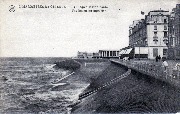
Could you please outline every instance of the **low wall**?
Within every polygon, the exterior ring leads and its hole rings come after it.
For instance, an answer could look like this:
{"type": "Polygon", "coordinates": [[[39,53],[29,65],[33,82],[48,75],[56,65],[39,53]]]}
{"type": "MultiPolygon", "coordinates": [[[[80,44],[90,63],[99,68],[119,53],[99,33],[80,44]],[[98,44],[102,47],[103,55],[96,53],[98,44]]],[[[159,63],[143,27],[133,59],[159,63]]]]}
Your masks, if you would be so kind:
{"type": "Polygon", "coordinates": [[[160,65],[150,64],[145,63],[143,64],[139,64],[127,62],[125,62],[117,60],[109,60],[112,62],[110,63],[119,64],[124,67],[129,68],[133,71],[131,72],[137,72],[145,75],[150,76],[161,81],[162,81],[172,84],[172,85],[178,87],[179,89],[180,85],[180,81],[179,77],[176,79],[174,79],[172,75],[168,75],[170,74],[166,71],[164,71],[160,65]]]}

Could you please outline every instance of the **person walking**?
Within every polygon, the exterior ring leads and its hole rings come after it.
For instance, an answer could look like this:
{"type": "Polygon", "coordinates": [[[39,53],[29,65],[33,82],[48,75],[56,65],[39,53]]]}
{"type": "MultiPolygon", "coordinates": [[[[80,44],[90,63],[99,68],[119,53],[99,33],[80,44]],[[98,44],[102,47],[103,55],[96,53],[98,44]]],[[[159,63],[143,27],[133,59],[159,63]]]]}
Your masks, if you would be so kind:
{"type": "Polygon", "coordinates": [[[168,65],[167,61],[164,59],[165,60],[161,60],[163,61],[162,66],[163,68],[164,66],[165,71],[167,71],[168,65]]]}
{"type": "Polygon", "coordinates": [[[161,56],[159,54],[158,59],[159,63],[161,60],[161,56]]]}
{"type": "Polygon", "coordinates": [[[155,60],[156,58],[156,62],[158,62],[158,56],[156,56],[155,60]]]}

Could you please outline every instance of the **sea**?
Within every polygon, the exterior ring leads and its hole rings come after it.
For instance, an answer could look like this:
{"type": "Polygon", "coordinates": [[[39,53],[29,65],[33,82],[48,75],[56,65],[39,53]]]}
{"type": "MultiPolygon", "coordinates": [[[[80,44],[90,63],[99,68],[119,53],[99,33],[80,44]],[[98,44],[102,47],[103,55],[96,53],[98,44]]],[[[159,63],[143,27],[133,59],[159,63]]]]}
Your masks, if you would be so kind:
{"type": "Polygon", "coordinates": [[[10,57],[12,58],[0,58],[0,113],[69,113],[70,111],[68,106],[73,104],[73,103],[77,102],[78,96],[89,84],[83,82],[81,83],[76,83],[72,80],[67,79],[74,76],[73,71],[66,70],[55,67],[55,63],[69,58],[55,58],[51,57],[45,58],[35,58],[31,57],[17,58],[10,57]]]}

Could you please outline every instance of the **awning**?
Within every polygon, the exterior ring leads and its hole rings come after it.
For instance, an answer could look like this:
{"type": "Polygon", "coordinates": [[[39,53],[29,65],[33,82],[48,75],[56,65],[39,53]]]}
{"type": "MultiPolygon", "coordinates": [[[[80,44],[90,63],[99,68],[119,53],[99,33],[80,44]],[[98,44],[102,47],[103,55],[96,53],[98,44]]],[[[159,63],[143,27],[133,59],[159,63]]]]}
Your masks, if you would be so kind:
{"type": "Polygon", "coordinates": [[[120,56],[122,54],[125,53],[125,50],[121,50],[119,53],[120,56]]]}
{"type": "Polygon", "coordinates": [[[119,55],[125,54],[129,54],[131,52],[132,48],[128,49],[125,49],[120,51],[119,55]]]}
{"type": "Polygon", "coordinates": [[[129,54],[131,52],[132,48],[128,49],[125,50],[127,51],[123,54],[129,54]]]}

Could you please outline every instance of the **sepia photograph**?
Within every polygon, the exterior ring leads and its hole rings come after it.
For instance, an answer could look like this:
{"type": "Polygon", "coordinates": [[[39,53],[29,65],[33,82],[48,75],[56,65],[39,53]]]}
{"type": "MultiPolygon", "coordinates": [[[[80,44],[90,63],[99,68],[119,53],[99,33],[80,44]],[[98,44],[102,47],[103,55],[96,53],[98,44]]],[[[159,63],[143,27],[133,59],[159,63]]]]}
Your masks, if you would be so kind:
{"type": "Polygon", "coordinates": [[[100,114],[137,113],[171,113],[180,114],[180,0],[0,0],[0,113],[5,114],[24,114],[28,113],[35,114],[87,114],[96,113],[100,114]]]}

